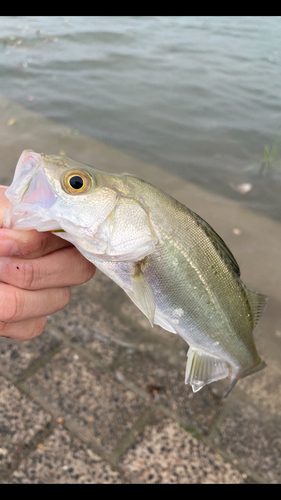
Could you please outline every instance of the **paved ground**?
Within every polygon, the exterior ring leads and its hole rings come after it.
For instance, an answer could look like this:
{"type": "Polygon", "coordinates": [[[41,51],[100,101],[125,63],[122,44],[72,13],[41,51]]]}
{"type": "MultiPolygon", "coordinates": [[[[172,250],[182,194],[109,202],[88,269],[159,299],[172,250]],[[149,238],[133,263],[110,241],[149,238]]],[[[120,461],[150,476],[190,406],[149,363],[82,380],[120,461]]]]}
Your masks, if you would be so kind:
{"type": "Polygon", "coordinates": [[[236,202],[209,193],[170,174],[163,174],[156,167],[142,163],[65,127],[44,119],[32,112],[0,97],[0,137],[1,167],[0,184],[10,183],[16,162],[23,149],[30,148],[50,155],[65,151],[67,155],[105,170],[136,174],[166,190],[210,222],[231,248],[241,267],[243,279],[248,286],[270,296],[270,302],[256,332],[258,350],[267,363],[265,370],[240,382],[225,401],[219,398],[225,382],[218,382],[194,394],[184,383],[187,346],[180,338],[157,327],[151,329],[146,319],[119,288],[100,272],[87,284],[74,288],[71,302],[66,309],[49,318],[46,330],[39,338],[22,344],[5,338],[0,338],[0,483],[281,483],[281,331],[280,318],[281,284],[281,227],[277,223],[243,208],[236,202]]]}

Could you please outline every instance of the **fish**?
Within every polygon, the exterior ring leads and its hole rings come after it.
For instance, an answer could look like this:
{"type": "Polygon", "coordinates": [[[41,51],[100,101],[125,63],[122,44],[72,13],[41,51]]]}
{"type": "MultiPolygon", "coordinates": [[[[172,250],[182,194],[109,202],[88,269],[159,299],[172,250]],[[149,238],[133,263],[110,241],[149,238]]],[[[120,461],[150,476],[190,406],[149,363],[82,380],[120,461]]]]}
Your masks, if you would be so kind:
{"type": "Polygon", "coordinates": [[[246,287],[241,279],[239,266],[232,253],[222,239],[209,224],[194,212],[172,197],[150,183],[129,174],[110,174],[62,156],[40,154],[26,149],[19,158],[12,183],[5,193],[10,203],[3,222],[5,227],[22,230],[50,231],[73,244],[94,265],[120,286],[147,318],[151,326],[155,324],[172,333],[180,335],[188,345],[185,383],[191,385],[193,392],[197,392],[207,384],[231,376],[227,396],[239,380],[264,368],[266,365],[257,352],[253,334],[254,329],[267,303],[267,297],[246,287]]]}

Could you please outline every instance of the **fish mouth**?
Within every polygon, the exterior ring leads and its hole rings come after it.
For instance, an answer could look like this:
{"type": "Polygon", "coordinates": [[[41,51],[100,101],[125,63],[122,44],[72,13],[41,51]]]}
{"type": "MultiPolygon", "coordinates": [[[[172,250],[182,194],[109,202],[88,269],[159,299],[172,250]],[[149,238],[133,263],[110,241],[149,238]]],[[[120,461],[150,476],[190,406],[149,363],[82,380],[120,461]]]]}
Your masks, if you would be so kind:
{"type": "Polygon", "coordinates": [[[62,232],[63,230],[56,220],[53,220],[49,218],[46,218],[46,214],[44,214],[30,210],[28,210],[28,207],[23,207],[19,208],[14,206],[10,203],[7,210],[4,218],[3,227],[6,228],[20,230],[31,230],[35,229],[40,232],[44,232],[47,231],[55,233],[58,232],[62,232]]]}
{"type": "Polygon", "coordinates": [[[59,231],[63,230],[56,220],[52,218],[52,208],[55,204],[57,200],[57,196],[51,187],[45,175],[42,165],[42,157],[44,156],[29,150],[25,150],[21,155],[17,164],[12,185],[6,190],[5,195],[9,199],[10,203],[5,215],[3,227],[26,230],[35,229],[39,231],[59,231]]]}

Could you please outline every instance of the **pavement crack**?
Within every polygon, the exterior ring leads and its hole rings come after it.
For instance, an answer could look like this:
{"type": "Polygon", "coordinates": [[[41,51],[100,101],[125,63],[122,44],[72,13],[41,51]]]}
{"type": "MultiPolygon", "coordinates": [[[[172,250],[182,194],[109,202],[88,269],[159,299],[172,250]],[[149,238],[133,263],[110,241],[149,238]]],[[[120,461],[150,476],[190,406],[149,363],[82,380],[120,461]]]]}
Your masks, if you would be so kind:
{"type": "Polygon", "coordinates": [[[136,440],[144,431],[147,424],[151,419],[154,413],[154,409],[150,407],[147,411],[140,415],[140,416],[128,431],[126,432],[112,451],[109,459],[110,465],[114,467],[117,466],[120,460],[124,454],[133,444],[136,440]]]}
{"type": "Polygon", "coordinates": [[[23,382],[32,376],[41,368],[47,364],[53,357],[56,354],[62,350],[66,347],[64,343],[60,341],[60,344],[54,347],[47,352],[44,356],[37,359],[30,363],[30,364],[26,369],[22,371],[16,379],[16,383],[20,383],[23,382]]]}

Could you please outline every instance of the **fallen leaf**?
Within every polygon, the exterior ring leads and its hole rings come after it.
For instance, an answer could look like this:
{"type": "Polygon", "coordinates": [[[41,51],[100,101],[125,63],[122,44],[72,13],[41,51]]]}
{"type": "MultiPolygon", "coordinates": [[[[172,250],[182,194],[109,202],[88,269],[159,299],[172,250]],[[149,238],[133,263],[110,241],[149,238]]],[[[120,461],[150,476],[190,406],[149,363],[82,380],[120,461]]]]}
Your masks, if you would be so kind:
{"type": "Polygon", "coordinates": [[[8,120],[7,124],[8,126],[12,126],[15,122],[16,120],[13,118],[12,118],[8,120]]]}

